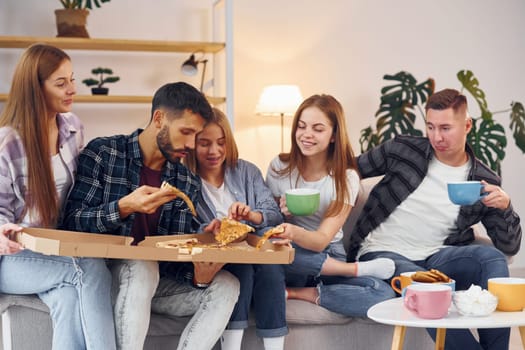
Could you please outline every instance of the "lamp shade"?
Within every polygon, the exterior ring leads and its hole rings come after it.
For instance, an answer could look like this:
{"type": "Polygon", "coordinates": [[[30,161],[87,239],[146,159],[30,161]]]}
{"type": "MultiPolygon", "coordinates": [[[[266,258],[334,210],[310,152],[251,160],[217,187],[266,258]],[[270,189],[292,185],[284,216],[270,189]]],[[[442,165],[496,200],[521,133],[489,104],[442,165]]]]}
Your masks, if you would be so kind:
{"type": "Polygon", "coordinates": [[[195,55],[191,53],[191,56],[182,64],[181,69],[182,73],[188,76],[192,76],[196,74],[198,71],[197,66],[198,62],[195,59],[195,55]]]}
{"type": "Polygon", "coordinates": [[[293,116],[299,105],[300,105],[303,99],[299,87],[295,85],[272,85],[264,88],[259,98],[256,108],[256,114],[262,115],[275,116],[283,115],[286,116],[293,116]]]}

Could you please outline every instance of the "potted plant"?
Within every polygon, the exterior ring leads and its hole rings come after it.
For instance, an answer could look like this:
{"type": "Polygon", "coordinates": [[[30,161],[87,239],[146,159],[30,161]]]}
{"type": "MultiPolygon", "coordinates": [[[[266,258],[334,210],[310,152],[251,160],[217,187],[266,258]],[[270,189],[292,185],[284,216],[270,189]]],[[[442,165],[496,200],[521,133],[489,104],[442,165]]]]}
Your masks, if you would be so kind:
{"type": "Polygon", "coordinates": [[[63,7],[63,9],[55,10],[57,31],[57,37],[79,37],[90,38],[86,28],[87,18],[89,11],[93,6],[97,7],[101,7],[101,3],[109,2],[111,0],[59,0],[63,7]]]}
{"type": "Polygon", "coordinates": [[[89,78],[82,80],[82,84],[83,83],[88,86],[96,86],[91,89],[93,95],[107,95],[109,91],[109,88],[102,86],[106,83],[113,83],[118,81],[121,79],[117,76],[110,76],[114,72],[109,68],[105,68],[100,67],[92,69],[91,73],[96,76],[98,76],[99,79],[89,78]]]}
{"type": "MultiPolygon", "coordinates": [[[[370,126],[361,130],[361,135],[359,141],[362,153],[371,148],[388,140],[399,134],[422,136],[423,132],[415,127],[416,113],[425,119],[424,106],[429,96],[434,92],[435,82],[431,77],[419,84],[410,73],[402,71],[394,75],[385,75],[384,79],[395,83],[381,89],[381,99],[380,106],[375,116],[376,120],[375,130],[370,126]]],[[[467,140],[477,157],[497,173],[501,175],[501,163],[505,156],[505,149],[507,145],[507,139],[504,127],[495,120],[493,116],[500,113],[509,113],[510,122],[509,127],[513,134],[516,146],[525,154],[525,112],[523,104],[519,102],[511,102],[509,108],[495,112],[489,111],[485,92],[479,88],[479,81],[470,70],[462,70],[457,73],[457,77],[461,85],[461,90],[466,90],[478,104],[481,116],[472,116],[473,124],[467,140]]]]}

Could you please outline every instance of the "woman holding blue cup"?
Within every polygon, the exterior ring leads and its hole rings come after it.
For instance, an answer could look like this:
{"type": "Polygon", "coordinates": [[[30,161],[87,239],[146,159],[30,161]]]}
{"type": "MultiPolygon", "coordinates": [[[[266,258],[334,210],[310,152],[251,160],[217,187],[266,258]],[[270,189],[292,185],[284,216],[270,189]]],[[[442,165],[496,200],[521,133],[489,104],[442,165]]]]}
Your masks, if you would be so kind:
{"type": "Polygon", "coordinates": [[[343,235],[342,228],[355,202],[359,189],[359,176],[356,170],[354,155],[349,142],[343,109],[339,102],[331,95],[313,95],[305,100],[296,111],[292,125],[292,139],[290,152],[281,154],[272,161],[269,167],[266,180],[285,217],[284,233],[275,236],[283,240],[273,242],[277,244],[292,243],[296,250],[294,262],[285,266],[288,298],[300,299],[315,303],[332,311],[353,317],[365,316],[369,307],[378,302],[394,297],[394,293],[388,284],[382,281],[392,276],[394,269],[393,261],[385,258],[365,262],[347,263],[342,240],[343,235]],[[300,208],[306,202],[313,203],[316,210],[301,212],[300,208]],[[310,192],[301,198],[301,194],[293,193],[292,189],[308,189],[310,192]]]}

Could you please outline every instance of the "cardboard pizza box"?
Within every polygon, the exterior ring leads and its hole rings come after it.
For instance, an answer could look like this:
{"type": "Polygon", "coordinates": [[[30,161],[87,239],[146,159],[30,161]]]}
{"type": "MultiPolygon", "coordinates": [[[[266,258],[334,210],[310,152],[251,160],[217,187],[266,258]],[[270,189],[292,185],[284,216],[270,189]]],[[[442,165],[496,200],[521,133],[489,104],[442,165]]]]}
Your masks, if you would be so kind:
{"type": "MultiPolygon", "coordinates": [[[[214,262],[235,263],[268,264],[289,264],[293,262],[295,251],[292,247],[275,245],[267,240],[259,250],[255,248],[261,237],[249,233],[244,241],[231,243],[226,246],[209,248],[192,249],[191,252],[186,249],[172,248],[156,248],[163,250],[178,250],[178,261],[214,262]]],[[[198,234],[190,234],[146,237],[139,245],[145,247],[155,247],[158,242],[176,241],[181,242],[188,241],[195,238],[201,243],[212,243],[216,242],[212,233],[200,233],[198,234]]]]}
{"type": "Polygon", "coordinates": [[[256,250],[255,246],[260,238],[249,234],[245,242],[235,243],[227,247],[212,249],[203,248],[201,253],[190,254],[182,253],[176,248],[159,248],[155,246],[157,242],[197,237],[201,242],[208,243],[214,242],[213,235],[208,233],[161,236],[148,237],[137,246],[132,246],[133,237],[104,234],[86,233],[71,231],[37,228],[24,228],[23,232],[16,234],[16,240],[24,245],[28,249],[49,255],[56,255],[82,257],[112,258],[165,261],[199,261],[266,264],[288,264],[292,262],[294,257],[294,248],[275,246],[267,241],[260,250],[256,250]]]}

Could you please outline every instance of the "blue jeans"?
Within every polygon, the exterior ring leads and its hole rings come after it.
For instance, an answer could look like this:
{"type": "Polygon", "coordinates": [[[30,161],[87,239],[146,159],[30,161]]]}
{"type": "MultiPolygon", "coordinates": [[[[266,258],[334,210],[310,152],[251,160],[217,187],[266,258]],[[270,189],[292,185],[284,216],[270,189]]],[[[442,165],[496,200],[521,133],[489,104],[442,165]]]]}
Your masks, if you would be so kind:
{"type": "MultiPolygon", "coordinates": [[[[380,257],[385,257],[394,260],[396,265],[395,276],[403,272],[422,270],[433,268],[440,270],[456,281],[456,290],[466,290],[473,284],[479,285],[486,290],[488,278],[509,276],[507,261],[503,253],[491,246],[473,244],[465,246],[447,246],[424,260],[418,261],[412,261],[396,253],[382,251],[366,253],[359,260],[370,260],[380,257]]],[[[492,329],[478,329],[479,339],[479,344],[469,330],[456,329],[446,330],[445,350],[466,350],[491,349],[496,350],[509,349],[510,328],[496,328],[492,329]]],[[[435,329],[428,331],[435,340],[435,329]]]]}
{"type": "Polygon", "coordinates": [[[239,295],[239,282],[231,273],[222,270],[217,273],[209,287],[205,289],[197,289],[191,284],[191,280],[179,279],[159,278],[158,262],[154,261],[130,260],[111,260],[110,264],[114,282],[113,286],[115,298],[115,319],[119,349],[142,349],[149,325],[149,319],[151,311],[177,317],[192,316],[181,336],[177,349],[208,350],[213,347],[222,334],[227,324],[239,295]]]}
{"type": "Polygon", "coordinates": [[[248,314],[253,301],[256,323],[256,334],[260,337],[277,337],[286,335],[288,331],[286,320],[285,285],[285,279],[283,265],[272,265],[228,264],[225,268],[238,278],[240,283],[240,293],[239,298],[234,309],[227,328],[230,329],[244,329],[248,327],[248,314]]]}
{"type": "Polygon", "coordinates": [[[53,337],[52,344],[53,350],[88,349],[116,349],[115,340],[115,332],[110,297],[111,277],[103,259],[79,258],[45,255],[28,250],[24,250],[16,254],[2,256],[0,262],[0,293],[25,295],[30,294],[37,294],[45,304],[49,307],[53,325],[53,337]]]}
{"type": "Polygon", "coordinates": [[[295,245],[295,258],[293,263],[289,265],[284,265],[287,285],[291,287],[306,287],[317,286],[319,294],[319,305],[331,311],[352,317],[365,317],[369,308],[379,302],[395,297],[395,294],[389,284],[377,278],[368,276],[360,277],[326,276],[321,274],[322,267],[328,256],[338,260],[346,262],[346,254],[341,241],[330,244],[324,251],[320,253],[304,249],[295,245]]]}

